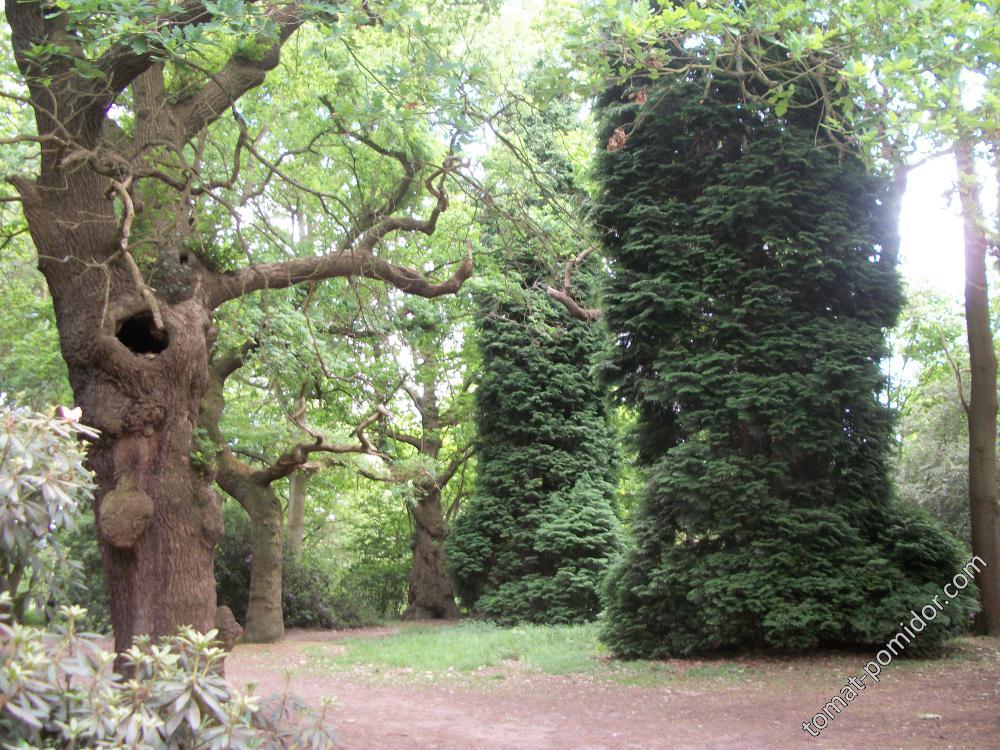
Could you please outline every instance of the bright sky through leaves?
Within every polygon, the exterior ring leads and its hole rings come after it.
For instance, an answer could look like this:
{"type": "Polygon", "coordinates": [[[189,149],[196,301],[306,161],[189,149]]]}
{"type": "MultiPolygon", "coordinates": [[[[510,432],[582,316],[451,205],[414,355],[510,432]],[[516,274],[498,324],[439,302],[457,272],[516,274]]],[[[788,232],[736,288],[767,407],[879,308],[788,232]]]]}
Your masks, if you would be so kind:
{"type": "MultiPolygon", "coordinates": [[[[901,244],[901,271],[910,288],[932,288],[952,299],[960,300],[963,292],[963,237],[957,197],[954,192],[956,177],[953,157],[947,155],[930,161],[911,172],[900,218],[901,244]]],[[[980,175],[986,215],[995,215],[996,208],[990,204],[991,198],[996,195],[995,184],[981,168],[980,175]]]]}

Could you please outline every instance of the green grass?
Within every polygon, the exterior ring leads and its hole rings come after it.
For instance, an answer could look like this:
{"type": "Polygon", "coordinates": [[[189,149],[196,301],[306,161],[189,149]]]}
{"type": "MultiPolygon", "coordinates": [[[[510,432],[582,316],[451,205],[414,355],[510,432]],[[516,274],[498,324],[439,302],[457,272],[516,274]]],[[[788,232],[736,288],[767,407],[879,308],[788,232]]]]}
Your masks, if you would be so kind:
{"type": "Polygon", "coordinates": [[[321,645],[313,645],[306,648],[306,654],[331,665],[373,665],[388,669],[410,669],[421,672],[467,672],[502,666],[504,662],[519,662],[534,670],[549,674],[590,673],[600,666],[599,658],[606,650],[598,643],[596,626],[590,625],[566,626],[525,625],[511,628],[502,628],[489,623],[469,622],[450,627],[416,626],[405,628],[398,634],[377,638],[361,638],[338,641],[336,645],[345,647],[345,653],[332,653],[321,645]]]}
{"type": "Polygon", "coordinates": [[[568,626],[525,625],[507,628],[481,622],[466,622],[452,626],[404,626],[400,632],[382,637],[367,636],[305,646],[304,650],[312,669],[356,668],[368,672],[414,673],[431,679],[447,675],[482,675],[489,680],[504,680],[504,670],[515,664],[518,668],[549,675],[588,675],[625,686],[649,687],[678,682],[699,683],[738,682],[753,676],[753,670],[743,665],[725,661],[662,662],[658,661],[622,661],[613,659],[598,638],[598,628],[595,624],[568,626]]]}
{"type": "MultiPolygon", "coordinates": [[[[829,683],[861,669],[869,656],[864,653],[836,653],[800,658],[754,657],[651,661],[622,661],[611,658],[606,648],[598,640],[598,625],[499,627],[491,623],[468,622],[442,626],[402,624],[398,632],[382,636],[367,634],[303,646],[307,669],[320,671],[343,670],[373,679],[430,681],[464,679],[485,685],[501,683],[519,672],[553,675],[578,675],[627,687],[653,688],[671,686],[681,689],[703,689],[752,681],[786,687],[829,683]]],[[[958,661],[973,660],[994,663],[1000,658],[999,642],[974,639],[955,640],[941,659],[897,659],[892,666],[907,669],[944,669],[958,661]]]]}

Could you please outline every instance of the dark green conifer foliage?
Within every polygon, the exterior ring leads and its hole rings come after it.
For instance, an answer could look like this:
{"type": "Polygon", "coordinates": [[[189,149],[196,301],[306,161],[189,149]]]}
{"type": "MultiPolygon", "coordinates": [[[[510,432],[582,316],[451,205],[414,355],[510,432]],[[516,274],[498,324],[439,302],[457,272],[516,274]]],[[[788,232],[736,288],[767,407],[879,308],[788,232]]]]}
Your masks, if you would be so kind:
{"type": "Polygon", "coordinates": [[[599,610],[599,589],[609,563],[619,549],[619,523],[615,511],[615,448],[606,413],[606,398],[594,375],[595,356],[605,351],[603,329],[575,320],[543,297],[541,309],[533,309],[531,298],[524,296],[504,301],[483,315],[477,329],[483,372],[475,397],[479,442],[476,492],[457,519],[447,543],[447,553],[458,596],[473,612],[503,622],[573,623],[595,618],[599,610]]]}
{"type": "MultiPolygon", "coordinates": [[[[885,330],[893,325],[902,303],[892,241],[895,220],[886,182],[871,176],[859,159],[823,146],[815,109],[791,109],[785,117],[740,103],[735,86],[718,79],[706,94],[704,79],[655,83],[644,106],[629,102],[628,91],[614,91],[603,100],[604,143],[619,125],[630,135],[623,149],[602,153],[597,170],[602,189],[597,212],[614,278],[605,296],[606,318],[617,343],[607,378],[638,412],[637,440],[649,485],[633,520],[634,546],[615,567],[607,582],[604,639],[620,655],[662,656],[728,648],[804,649],[839,643],[883,644],[960,569],[957,544],[927,519],[893,501],[886,463],[892,443],[892,413],[879,401],[885,330]]],[[[968,597],[945,608],[912,647],[931,645],[968,618],[968,597]]]]}

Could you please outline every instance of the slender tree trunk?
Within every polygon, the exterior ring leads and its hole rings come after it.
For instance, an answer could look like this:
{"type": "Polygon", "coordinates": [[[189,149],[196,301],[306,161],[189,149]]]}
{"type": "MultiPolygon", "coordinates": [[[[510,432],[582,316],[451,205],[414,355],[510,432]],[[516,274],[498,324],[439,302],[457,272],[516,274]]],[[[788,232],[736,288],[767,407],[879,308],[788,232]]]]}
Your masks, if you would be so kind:
{"type": "Polygon", "coordinates": [[[280,500],[269,484],[263,485],[254,482],[247,471],[248,467],[224,452],[220,458],[217,482],[227,493],[236,499],[247,512],[251,520],[251,564],[250,587],[243,638],[247,642],[263,643],[280,641],[284,636],[282,600],[283,544],[284,519],[280,500]]]}
{"type": "Polygon", "coordinates": [[[284,520],[281,503],[269,481],[233,455],[219,428],[219,423],[225,407],[224,390],[226,378],[242,365],[244,353],[228,353],[214,359],[211,365],[209,383],[200,405],[200,423],[218,449],[215,479],[219,486],[245,509],[251,519],[251,563],[250,588],[243,639],[248,642],[276,642],[284,637],[282,601],[283,545],[284,520]]]}
{"type": "Polygon", "coordinates": [[[414,509],[413,564],[409,579],[408,607],[404,614],[404,619],[454,619],[460,616],[454,597],[453,587],[446,570],[444,553],[445,527],[441,505],[441,490],[436,486],[417,486],[420,493],[418,503],[414,509]]]}
{"type": "Polygon", "coordinates": [[[982,607],[980,618],[981,630],[990,635],[1000,635],[1000,507],[998,503],[996,461],[997,415],[997,363],[990,324],[987,276],[987,242],[975,168],[973,145],[968,139],[959,139],[955,149],[964,232],[965,256],[965,308],[971,372],[968,403],[970,520],[973,552],[989,565],[977,575],[982,607]]]}
{"type": "Polygon", "coordinates": [[[289,475],[289,489],[288,512],[286,532],[286,538],[289,552],[296,560],[301,557],[302,546],[304,534],[306,489],[310,477],[308,472],[300,470],[289,475]]]}
{"type": "Polygon", "coordinates": [[[179,292],[158,298],[164,330],[157,330],[148,300],[142,296],[118,247],[118,223],[112,202],[106,197],[108,179],[84,169],[59,176],[58,186],[20,186],[27,220],[52,297],[60,336],[60,344],[77,404],[83,409],[83,422],[100,429],[100,436],[88,451],[88,466],[96,473],[95,518],[109,587],[116,651],[128,649],[136,635],[167,636],[184,624],[206,632],[214,626],[216,605],[212,549],[222,530],[221,508],[208,480],[197,473],[190,460],[191,436],[197,421],[198,404],[208,382],[208,352],[213,334],[210,311],[197,296],[179,292]]]}

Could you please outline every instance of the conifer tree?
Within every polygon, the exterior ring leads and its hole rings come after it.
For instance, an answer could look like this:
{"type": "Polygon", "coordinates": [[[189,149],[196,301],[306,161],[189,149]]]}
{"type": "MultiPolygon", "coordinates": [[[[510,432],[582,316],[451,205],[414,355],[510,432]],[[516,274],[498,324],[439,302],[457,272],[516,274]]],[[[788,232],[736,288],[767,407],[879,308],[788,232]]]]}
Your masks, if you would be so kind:
{"type": "MultiPolygon", "coordinates": [[[[605,396],[594,375],[595,358],[604,351],[604,333],[600,327],[574,320],[561,308],[541,297],[542,310],[537,309],[538,294],[525,294],[501,301],[483,315],[476,327],[484,372],[474,395],[479,439],[476,491],[456,521],[446,545],[457,596],[474,612],[503,622],[521,621],[555,623],[579,622],[594,618],[599,610],[599,589],[607,567],[618,550],[619,522],[614,508],[616,475],[613,436],[607,420],[605,396]]],[[[523,292],[533,286],[533,278],[527,277],[523,292]]],[[[527,258],[520,270],[525,271],[533,261],[527,258]]]]}
{"type": "MultiPolygon", "coordinates": [[[[805,649],[832,644],[883,644],[961,568],[957,544],[926,517],[893,501],[887,465],[893,438],[893,415],[880,399],[885,331],[894,324],[902,301],[896,266],[898,197],[855,156],[817,141],[820,112],[809,92],[796,92],[787,111],[744,103],[736,84],[721,77],[707,84],[695,76],[611,91],[602,103],[606,150],[598,162],[601,191],[597,213],[613,274],[604,309],[617,346],[606,375],[623,401],[636,407],[639,456],[649,481],[633,522],[634,545],[608,577],[604,639],[620,655],[661,656],[727,648],[805,649]]],[[[970,607],[965,596],[944,608],[918,639],[926,647],[963,623],[970,607]]]]}

